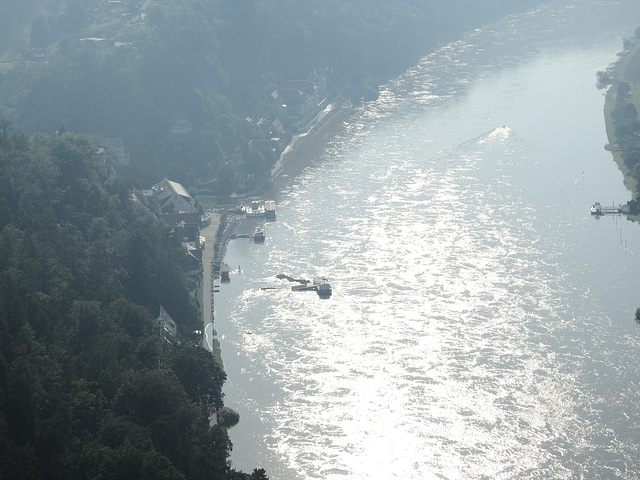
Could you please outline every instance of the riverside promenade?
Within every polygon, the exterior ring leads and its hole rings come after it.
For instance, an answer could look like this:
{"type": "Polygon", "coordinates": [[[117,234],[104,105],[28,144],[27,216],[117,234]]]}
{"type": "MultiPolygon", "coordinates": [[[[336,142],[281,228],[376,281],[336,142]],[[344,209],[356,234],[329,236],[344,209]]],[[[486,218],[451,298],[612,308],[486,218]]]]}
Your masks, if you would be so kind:
{"type": "Polygon", "coordinates": [[[202,263],[203,267],[202,282],[203,291],[202,296],[203,327],[203,345],[208,351],[213,351],[213,289],[212,262],[214,254],[214,246],[216,234],[220,223],[220,214],[216,213],[210,213],[211,222],[207,227],[201,230],[201,235],[204,236],[206,246],[203,252],[202,263]]]}

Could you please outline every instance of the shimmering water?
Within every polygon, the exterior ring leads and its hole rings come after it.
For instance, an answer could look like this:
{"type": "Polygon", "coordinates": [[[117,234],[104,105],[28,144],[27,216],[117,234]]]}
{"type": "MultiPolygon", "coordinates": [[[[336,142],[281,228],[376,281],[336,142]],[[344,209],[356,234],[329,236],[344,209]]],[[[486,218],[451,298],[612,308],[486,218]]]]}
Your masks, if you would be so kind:
{"type": "Polygon", "coordinates": [[[226,403],[241,414],[241,423],[232,430],[234,466],[249,471],[257,465],[266,468],[271,479],[578,478],[638,478],[640,471],[640,330],[633,317],[640,302],[640,227],[619,217],[592,218],[587,209],[594,201],[624,203],[631,197],[604,146],[603,95],[595,87],[595,72],[605,69],[640,22],[637,0],[607,1],[558,1],[535,12],[503,20],[444,47],[386,87],[379,101],[349,117],[302,175],[282,181],[278,198],[278,221],[266,225],[267,240],[262,246],[238,239],[230,244],[226,262],[238,270],[216,297],[216,324],[227,372],[226,403]],[[274,277],[280,273],[309,278],[328,275],[334,288],[332,299],[322,301],[313,293],[290,292],[289,284],[274,277]]]}

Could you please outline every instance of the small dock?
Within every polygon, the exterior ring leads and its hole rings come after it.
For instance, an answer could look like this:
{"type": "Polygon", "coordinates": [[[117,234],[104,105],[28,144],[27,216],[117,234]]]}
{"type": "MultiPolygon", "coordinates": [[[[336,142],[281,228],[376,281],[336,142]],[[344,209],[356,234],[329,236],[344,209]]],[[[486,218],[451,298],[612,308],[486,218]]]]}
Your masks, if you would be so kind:
{"type": "Polygon", "coordinates": [[[597,216],[601,216],[609,214],[619,214],[628,213],[628,205],[618,205],[617,207],[613,204],[610,206],[604,206],[599,202],[595,202],[590,208],[591,215],[597,216]]]}
{"type": "MultiPolygon", "coordinates": [[[[305,279],[297,279],[288,275],[282,274],[278,274],[275,278],[281,279],[285,279],[290,282],[294,282],[299,284],[291,287],[291,291],[315,291],[321,299],[327,299],[331,297],[332,293],[332,288],[326,277],[318,277],[313,280],[313,282],[305,279]]],[[[268,287],[263,287],[262,290],[273,289],[268,287]]]]}
{"type": "Polygon", "coordinates": [[[327,299],[331,297],[332,293],[332,289],[330,284],[326,282],[326,279],[323,279],[321,284],[319,281],[314,281],[314,283],[310,285],[308,284],[303,284],[291,287],[291,291],[315,291],[321,299],[327,299]]]}

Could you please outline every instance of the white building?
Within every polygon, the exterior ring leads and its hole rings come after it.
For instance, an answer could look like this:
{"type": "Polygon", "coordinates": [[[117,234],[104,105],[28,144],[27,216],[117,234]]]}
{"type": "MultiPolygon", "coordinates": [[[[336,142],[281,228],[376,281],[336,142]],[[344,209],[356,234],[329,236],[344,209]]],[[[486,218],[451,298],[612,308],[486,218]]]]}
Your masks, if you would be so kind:
{"type": "Polygon", "coordinates": [[[159,315],[157,319],[157,324],[159,328],[160,335],[165,338],[169,335],[173,336],[177,336],[177,325],[166,310],[160,305],[160,311],[159,315]]]}
{"type": "Polygon", "coordinates": [[[179,183],[171,181],[165,178],[150,188],[153,193],[153,205],[150,205],[156,214],[173,213],[181,213],[179,212],[191,213],[195,212],[195,202],[186,189],[179,183]]]}
{"type": "Polygon", "coordinates": [[[124,141],[125,140],[121,137],[107,139],[110,144],[113,152],[115,156],[117,165],[122,166],[129,166],[130,162],[129,155],[125,148],[124,141]]]}

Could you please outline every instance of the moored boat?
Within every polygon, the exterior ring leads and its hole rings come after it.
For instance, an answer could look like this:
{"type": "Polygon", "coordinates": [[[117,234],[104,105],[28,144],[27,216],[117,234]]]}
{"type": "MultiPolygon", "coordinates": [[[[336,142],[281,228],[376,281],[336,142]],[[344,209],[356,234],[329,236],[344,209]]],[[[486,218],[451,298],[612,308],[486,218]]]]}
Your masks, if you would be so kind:
{"type": "Polygon", "coordinates": [[[275,221],[276,219],[276,208],[275,201],[271,200],[268,200],[264,202],[265,213],[265,217],[267,221],[275,221]]]}
{"type": "Polygon", "coordinates": [[[259,201],[252,201],[248,204],[243,206],[243,210],[247,218],[261,217],[265,215],[265,207],[263,203],[259,201]]]}
{"type": "Polygon", "coordinates": [[[332,288],[326,277],[319,277],[314,279],[313,284],[314,285],[318,295],[322,299],[327,299],[331,297],[332,293],[332,288]]]}
{"type": "Polygon", "coordinates": [[[253,236],[253,241],[256,243],[262,243],[264,242],[266,237],[265,232],[261,229],[260,228],[256,228],[254,233],[253,236]]]}

